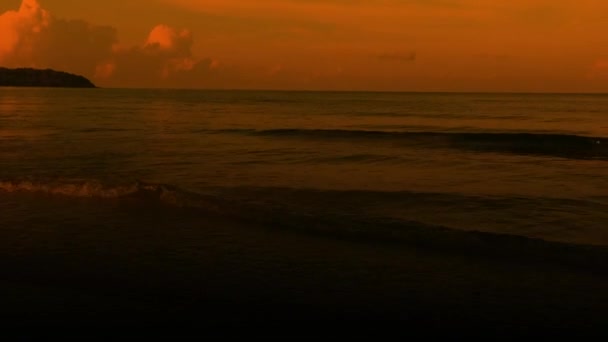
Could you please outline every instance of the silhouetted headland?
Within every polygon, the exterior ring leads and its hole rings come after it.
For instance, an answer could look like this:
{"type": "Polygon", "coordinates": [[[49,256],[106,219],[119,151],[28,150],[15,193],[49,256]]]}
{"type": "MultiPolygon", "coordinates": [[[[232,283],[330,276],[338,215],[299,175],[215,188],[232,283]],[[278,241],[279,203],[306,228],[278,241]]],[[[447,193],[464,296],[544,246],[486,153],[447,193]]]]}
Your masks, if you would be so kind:
{"type": "Polygon", "coordinates": [[[82,76],[54,70],[50,69],[41,70],[41,69],[24,68],[10,69],[0,67],[0,86],[25,87],[54,87],[77,88],[95,88],[96,86],[89,80],[82,76]]]}

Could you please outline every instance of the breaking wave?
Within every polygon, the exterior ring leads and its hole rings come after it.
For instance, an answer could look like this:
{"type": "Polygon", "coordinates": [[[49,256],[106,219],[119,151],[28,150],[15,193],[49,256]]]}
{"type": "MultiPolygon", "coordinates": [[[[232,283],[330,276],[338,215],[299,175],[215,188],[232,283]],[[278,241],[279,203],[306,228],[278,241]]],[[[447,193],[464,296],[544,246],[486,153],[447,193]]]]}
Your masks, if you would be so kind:
{"type": "MultiPolygon", "coordinates": [[[[237,197],[225,196],[220,192],[190,192],[171,185],[150,183],[138,181],[128,185],[110,186],[95,181],[53,182],[13,181],[0,181],[0,192],[12,194],[21,193],[105,200],[134,200],[138,203],[151,203],[171,207],[177,207],[197,212],[203,220],[211,215],[256,227],[358,243],[392,246],[408,245],[424,249],[476,257],[548,263],[580,269],[604,270],[608,260],[608,247],[549,241],[519,235],[458,229],[415,221],[377,217],[356,213],[346,213],[339,210],[310,210],[299,205],[281,204],[281,200],[272,202],[253,196],[237,197]]],[[[412,196],[418,198],[441,196],[440,194],[386,193],[386,196],[412,196]]],[[[299,196],[298,191],[294,191],[294,196],[299,196]]],[[[267,189],[272,192],[280,190],[267,189]]]]}
{"type": "Polygon", "coordinates": [[[138,191],[137,185],[128,186],[108,187],[96,182],[57,183],[46,183],[30,181],[0,181],[0,191],[12,193],[19,192],[38,193],[76,197],[103,198],[116,198],[131,195],[138,191]]]}
{"type": "Polygon", "coordinates": [[[184,205],[186,201],[199,196],[181,190],[174,186],[162,184],[148,183],[140,181],[125,185],[107,185],[97,181],[71,181],[39,182],[26,180],[24,181],[0,181],[0,191],[11,193],[29,193],[82,198],[114,199],[129,198],[135,198],[151,200],[157,200],[167,204],[184,205]]]}
{"type": "Polygon", "coordinates": [[[242,129],[221,130],[224,133],[241,134],[276,138],[292,138],[326,140],[327,139],[361,141],[384,141],[415,145],[425,147],[451,148],[469,150],[480,152],[490,152],[550,156],[577,159],[597,159],[608,160],[608,138],[565,134],[478,132],[434,132],[400,131],[354,130],[326,129],[276,129],[264,130],[242,129]]]}

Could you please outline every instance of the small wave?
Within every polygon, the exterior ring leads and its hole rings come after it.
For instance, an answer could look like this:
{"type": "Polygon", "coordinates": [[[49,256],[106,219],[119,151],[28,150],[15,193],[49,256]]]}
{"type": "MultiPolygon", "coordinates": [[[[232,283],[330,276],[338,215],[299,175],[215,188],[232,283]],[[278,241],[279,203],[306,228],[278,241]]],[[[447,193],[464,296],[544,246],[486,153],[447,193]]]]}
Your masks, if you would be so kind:
{"type": "Polygon", "coordinates": [[[42,193],[52,195],[58,195],[74,197],[105,198],[116,198],[126,196],[135,192],[137,190],[131,186],[108,187],[96,182],[61,183],[49,183],[30,181],[0,181],[0,190],[5,192],[14,193],[20,192],[35,193],[42,193]]]}
{"type": "Polygon", "coordinates": [[[365,154],[353,153],[355,154],[342,155],[326,157],[318,157],[313,159],[317,162],[328,163],[354,163],[352,162],[361,163],[367,163],[371,164],[376,163],[383,163],[385,162],[399,160],[399,158],[395,156],[384,155],[370,154],[365,154]]]}
{"type": "Polygon", "coordinates": [[[175,204],[179,204],[180,201],[184,201],[189,197],[187,192],[179,190],[177,187],[169,185],[149,183],[138,181],[131,184],[125,185],[110,186],[97,181],[61,181],[47,182],[25,181],[0,181],[0,191],[11,193],[32,193],[79,198],[115,199],[124,198],[136,198],[152,200],[158,200],[166,203],[175,204]]]}
{"type": "MultiPolygon", "coordinates": [[[[208,194],[187,191],[175,186],[137,181],[131,184],[119,186],[109,186],[96,181],[50,182],[16,181],[0,181],[0,192],[41,194],[55,196],[102,199],[130,199],[143,204],[150,203],[191,210],[201,215],[202,220],[212,215],[250,225],[287,232],[356,243],[397,246],[408,245],[425,249],[477,257],[503,259],[507,261],[551,263],[558,265],[603,272],[608,261],[608,248],[603,246],[585,245],[550,241],[517,235],[473,230],[462,230],[421,222],[368,216],[364,214],[331,210],[312,210],[305,206],[293,205],[284,200],[270,201],[264,196],[251,196],[247,194],[241,198],[216,192],[208,194]]],[[[422,200],[426,197],[441,196],[437,194],[378,193],[374,196],[410,196],[414,200],[422,200]]],[[[339,192],[338,196],[352,196],[352,194],[339,192]]],[[[265,189],[272,193],[281,189],[265,189]]],[[[301,197],[296,190],[293,194],[301,197]]]]}
{"type": "Polygon", "coordinates": [[[127,132],[131,132],[136,130],[138,129],[124,128],[120,128],[116,127],[112,128],[106,127],[91,127],[89,128],[84,128],[77,130],[77,132],[84,133],[110,133],[127,132]]]}
{"type": "Polygon", "coordinates": [[[552,156],[575,159],[597,159],[608,160],[608,138],[569,134],[533,133],[527,132],[523,133],[511,132],[506,133],[494,132],[436,132],[402,131],[354,130],[326,129],[277,129],[263,130],[241,129],[222,130],[222,132],[278,138],[297,138],[301,139],[369,141],[387,141],[433,148],[451,148],[476,151],[477,152],[490,152],[532,155],[552,156]]]}

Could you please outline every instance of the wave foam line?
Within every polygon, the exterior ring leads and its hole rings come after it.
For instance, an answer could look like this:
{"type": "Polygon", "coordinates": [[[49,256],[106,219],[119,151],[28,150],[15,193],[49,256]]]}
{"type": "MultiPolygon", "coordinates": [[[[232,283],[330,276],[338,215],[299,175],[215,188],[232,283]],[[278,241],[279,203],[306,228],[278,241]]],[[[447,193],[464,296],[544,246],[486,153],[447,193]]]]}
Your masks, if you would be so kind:
{"type": "Polygon", "coordinates": [[[33,193],[41,193],[53,195],[60,195],[72,197],[107,198],[114,198],[126,196],[135,192],[137,190],[132,186],[108,187],[96,182],[68,183],[46,183],[27,181],[0,181],[0,190],[5,192],[14,193],[20,192],[33,193]]]}
{"type": "Polygon", "coordinates": [[[195,210],[201,210],[205,217],[210,214],[224,218],[271,229],[282,230],[357,243],[395,245],[408,244],[418,248],[485,258],[489,257],[502,259],[506,261],[551,263],[557,265],[579,269],[586,269],[606,274],[605,266],[608,262],[608,247],[554,242],[522,236],[487,232],[461,230],[414,221],[393,220],[362,216],[347,216],[336,214],[311,213],[304,210],[289,210],[289,206],[277,206],[264,202],[236,200],[182,190],[175,186],[140,182],[122,186],[106,186],[96,181],[63,183],[49,183],[25,181],[0,181],[0,192],[19,193],[37,193],[61,196],[108,199],[125,198],[195,210]]]}

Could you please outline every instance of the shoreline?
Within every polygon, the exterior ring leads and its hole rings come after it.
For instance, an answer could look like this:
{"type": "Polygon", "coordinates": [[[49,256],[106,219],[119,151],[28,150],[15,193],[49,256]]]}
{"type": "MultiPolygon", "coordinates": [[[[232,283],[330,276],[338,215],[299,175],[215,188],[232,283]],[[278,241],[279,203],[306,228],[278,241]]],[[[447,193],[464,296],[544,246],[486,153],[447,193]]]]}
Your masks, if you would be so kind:
{"type": "MultiPolygon", "coordinates": [[[[0,284],[4,304],[0,317],[12,327],[16,335],[41,334],[79,334],[111,336],[125,329],[136,335],[246,335],[250,334],[295,336],[328,334],[345,335],[389,334],[408,335],[414,332],[423,332],[429,335],[486,333],[499,335],[576,333],[591,334],[601,333],[608,308],[608,276],[588,271],[538,264],[434,252],[417,246],[385,247],[308,236],[209,217],[204,225],[188,216],[196,214],[183,210],[158,208],[143,223],[138,215],[143,208],[132,207],[115,212],[125,218],[120,226],[110,228],[101,222],[85,226],[77,224],[63,226],[63,232],[47,232],[28,245],[15,246],[18,237],[3,239],[0,265],[4,271],[0,284]],[[81,237],[72,234],[84,230],[81,237]]],[[[38,222],[41,228],[49,222],[38,222]]]]}

